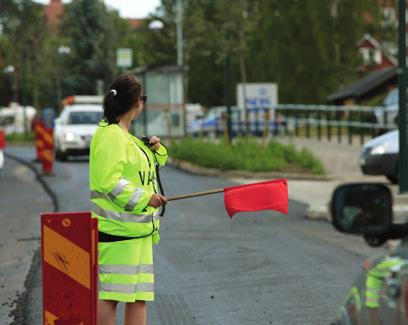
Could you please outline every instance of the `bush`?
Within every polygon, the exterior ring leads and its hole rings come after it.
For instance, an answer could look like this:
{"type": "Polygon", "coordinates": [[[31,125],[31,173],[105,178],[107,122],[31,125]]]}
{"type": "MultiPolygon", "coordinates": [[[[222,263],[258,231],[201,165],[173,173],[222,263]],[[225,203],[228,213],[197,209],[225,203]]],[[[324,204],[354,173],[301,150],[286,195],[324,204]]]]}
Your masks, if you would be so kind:
{"type": "Polygon", "coordinates": [[[223,143],[215,143],[207,141],[201,141],[191,138],[187,138],[171,144],[170,155],[174,158],[178,160],[188,161],[194,164],[205,167],[223,170],[269,171],[311,173],[322,175],[326,173],[320,161],[308,150],[304,149],[298,152],[293,145],[286,145],[271,141],[264,147],[259,144],[256,139],[249,139],[247,143],[242,139],[237,139],[232,145],[228,146],[223,143]]]}

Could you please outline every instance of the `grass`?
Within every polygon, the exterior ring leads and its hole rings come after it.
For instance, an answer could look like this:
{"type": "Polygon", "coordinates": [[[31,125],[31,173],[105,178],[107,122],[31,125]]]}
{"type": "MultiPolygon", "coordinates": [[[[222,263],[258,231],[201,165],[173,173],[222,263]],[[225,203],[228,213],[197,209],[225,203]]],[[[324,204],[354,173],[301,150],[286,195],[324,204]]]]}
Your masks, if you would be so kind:
{"type": "Polygon", "coordinates": [[[6,134],[6,141],[9,142],[31,142],[35,140],[35,136],[34,132],[30,132],[26,134],[22,133],[23,134],[18,133],[10,134],[6,134]]]}
{"type": "Polygon", "coordinates": [[[174,158],[179,160],[188,161],[194,164],[205,167],[223,170],[241,170],[257,172],[262,171],[311,173],[319,175],[325,175],[325,170],[321,163],[309,150],[305,149],[299,151],[292,145],[281,144],[271,140],[266,146],[262,146],[254,139],[249,139],[247,143],[242,139],[236,140],[232,145],[228,146],[223,143],[215,143],[208,141],[202,141],[190,138],[186,138],[172,144],[170,150],[170,155],[174,158]]]}

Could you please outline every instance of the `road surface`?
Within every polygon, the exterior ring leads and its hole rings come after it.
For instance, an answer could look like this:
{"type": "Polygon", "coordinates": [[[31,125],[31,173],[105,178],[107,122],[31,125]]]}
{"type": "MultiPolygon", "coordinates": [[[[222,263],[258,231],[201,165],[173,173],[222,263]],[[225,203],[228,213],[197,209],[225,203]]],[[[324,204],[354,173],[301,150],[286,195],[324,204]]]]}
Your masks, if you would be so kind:
{"type": "MultiPolygon", "coordinates": [[[[328,324],[334,317],[350,284],[358,272],[365,257],[380,252],[367,248],[360,238],[342,235],[334,231],[330,224],[320,221],[310,221],[303,218],[306,205],[290,201],[288,216],[272,212],[238,214],[231,221],[224,209],[222,194],[172,202],[168,204],[161,226],[161,242],[155,249],[155,272],[156,302],[148,304],[148,324],[206,324],[328,324]]],[[[62,163],[56,163],[54,169],[56,176],[45,179],[58,197],[60,211],[74,211],[89,210],[88,175],[88,163],[86,158],[62,163]]],[[[233,185],[230,181],[221,178],[203,177],[185,173],[170,167],[162,169],[162,180],[167,196],[233,185]]],[[[27,301],[18,312],[26,316],[24,323],[32,325],[41,324],[41,277],[39,255],[34,257],[29,275],[30,280],[25,290],[27,301]]],[[[35,154],[29,148],[7,148],[8,152],[29,159],[35,154]]],[[[7,223],[7,208],[2,211],[2,223],[7,223]]],[[[39,237],[37,225],[36,233],[29,234],[33,238],[39,237]]],[[[20,213],[15,217],[25,221],[25,216],[20,213]]],[[[4,182],[0,181],[0,190],[4,191],[4,182]]],[[[42,207],[50,208],[49,200],[42,207]]]]}

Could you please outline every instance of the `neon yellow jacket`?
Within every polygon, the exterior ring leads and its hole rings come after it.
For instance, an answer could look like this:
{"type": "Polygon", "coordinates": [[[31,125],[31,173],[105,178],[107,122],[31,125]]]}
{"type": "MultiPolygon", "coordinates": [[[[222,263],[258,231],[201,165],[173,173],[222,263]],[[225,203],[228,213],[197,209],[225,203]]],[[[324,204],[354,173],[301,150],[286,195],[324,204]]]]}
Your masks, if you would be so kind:
{"type": "Polygon", "coordinates": [[[105,122],[101,122],[92,140],[90,151],[90,182],[91,200],[94,204],[93,215],[98,218],[98,227],[99,231],[112,235],[130,237],[142,237],[152,234],[155,244],[159,241],[158,231],[159,227],[158,209],[147,205],[153,193],[157,193],[157,180],[155,166],[155,158],[160,166],[164,165],[167,159],[167,150],[163,145],[154,153],[139,139],[123,131],[119,125],[115,124],[109,125],[105,122]]]}

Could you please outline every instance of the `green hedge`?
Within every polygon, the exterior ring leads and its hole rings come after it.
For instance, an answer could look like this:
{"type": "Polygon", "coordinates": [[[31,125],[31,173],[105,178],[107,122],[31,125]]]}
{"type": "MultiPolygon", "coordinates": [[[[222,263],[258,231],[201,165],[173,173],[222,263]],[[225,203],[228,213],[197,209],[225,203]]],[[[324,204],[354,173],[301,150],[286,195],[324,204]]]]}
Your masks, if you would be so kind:
{"type": "Polygon", "coordinates": [[[300,151],[295,149],[294,145],[285,145],[274,141],[270,141],[267,146],[263,147],[254,139],[249,139],[247,143],[242,139],[238,139],[232,145],[227,146],[223,143],[219,144],[207,141],[201,141],[196,139],[188,138],[172,143],[170,150],[170,156],[178,160],[188,161],[199,166],[224,170],[268,171],[311,173],[321,175],[325,174],[324,168],[320,162],[309,150],[305,149],[300,151]]]}

